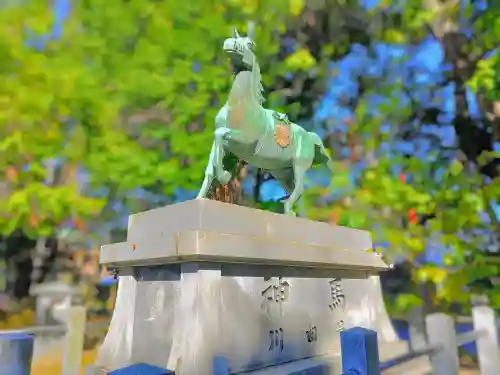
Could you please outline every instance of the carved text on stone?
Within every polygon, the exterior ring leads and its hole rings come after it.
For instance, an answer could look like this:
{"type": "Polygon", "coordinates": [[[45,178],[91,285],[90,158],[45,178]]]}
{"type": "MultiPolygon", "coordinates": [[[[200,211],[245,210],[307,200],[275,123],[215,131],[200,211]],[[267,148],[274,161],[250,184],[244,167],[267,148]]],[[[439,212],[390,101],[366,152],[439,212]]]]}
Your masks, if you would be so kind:
{"type": "Polygon", "coordinates": [[[336,322],[336,332],[340,332],[344,330],[345,328],[344,320],[340,320],[336,322]]]}
{"type": "Polygon", "coordinates": [[[261,307],[266,309],[267,313],[269,313],[270,304],[278,304],[281,312],[282,304],[288,300],[289,290],[290,286],[288,282],[281,277],[265,277],[264,280],[266,284],[265,288],[262,290],[261,294],[264,299],[261,307]]]}
{"type": "Polygon", "coordinates": [[[318,337],[317,332],[317,328],[316,326],[312,326],[310,329],[306,330],[306,336],[307,340],[309,343],[316,342],[318,337]]]}
{"type": "Polygon", "coordinates": [[[283,336],[284,332],[282,328],[277,329],[269,331],[269,339],[270,343],[269,347],[269,351],[278,350],[282,352],[284,347],[284,343],[283,336]]]}
{"type": "Polygon", "coordinates": [[[330,311],[334,311],[340,308],[344,308],[345,299],[345,295],[343,291],[341,283],[342,283],[342,279],[335,278],[329,281],[330,289],[331,302],[329,305],[330,311]]]}

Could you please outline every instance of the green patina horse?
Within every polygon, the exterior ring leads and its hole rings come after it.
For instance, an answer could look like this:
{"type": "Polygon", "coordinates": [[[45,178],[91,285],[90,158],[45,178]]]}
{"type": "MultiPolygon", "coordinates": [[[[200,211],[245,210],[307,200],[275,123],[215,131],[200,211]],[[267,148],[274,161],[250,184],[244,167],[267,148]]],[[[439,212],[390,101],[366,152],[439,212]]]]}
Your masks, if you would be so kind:
{"type": "Polygon", "coordinates": [[[320,137],[312,132],[308,132],[298,125],[290,122],[286,115],[263,107],[263,90],[259,65],[254,52],[255,44],[252,38],[253,27],[250,26],[247,37],[240,36],[235,28],[232,37],[224,40],[223,51],[229,55],[234,74],[234,79],[227,102],[216,115],[214,138],[205,177],[197,198],[205,198],[214,179],[224,186],[231,178],[231,173],[224,169],[224,155],[232,154],[249,164],[269,172],[282,185],[289,195],[284,204],[284,214],[294,215],[293,206],[303,193],[305,174],[314,164],[325,164],[331,169],[331,161],[320,137]]]}

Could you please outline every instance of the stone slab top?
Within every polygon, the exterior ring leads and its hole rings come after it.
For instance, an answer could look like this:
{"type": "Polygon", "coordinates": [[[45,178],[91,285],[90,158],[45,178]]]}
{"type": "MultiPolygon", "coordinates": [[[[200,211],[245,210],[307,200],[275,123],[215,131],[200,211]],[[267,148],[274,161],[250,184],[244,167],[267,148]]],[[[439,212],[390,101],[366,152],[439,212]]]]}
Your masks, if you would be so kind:
{"type": "Polygon", "coordinates": [[[233,263],[272,266],[288,266],[321,269],[354,270],[372,273],[389,269],[378,255],[366,251],[372,248],[371,238],[368,232],[273,213],[204,199],[185,202],[129,216],[127,242],[101,246],[100,263],[110,267],[168,264],[201,261],[223,263],[233,263]]]}
{"type": "Polygon", "coordinates": [[[134,243],[161,236],[167,233],[174,233],[190,231],[202,231],[263,238],[273,238],[285,242],[325,246],[346,250],[360,250],[365,251],[372,248],[370,232],[332,225],[303,218],[292,217],[267,211],[205,199],[195,199],[135,214],[129,217],[127,242],[134,243]]]}

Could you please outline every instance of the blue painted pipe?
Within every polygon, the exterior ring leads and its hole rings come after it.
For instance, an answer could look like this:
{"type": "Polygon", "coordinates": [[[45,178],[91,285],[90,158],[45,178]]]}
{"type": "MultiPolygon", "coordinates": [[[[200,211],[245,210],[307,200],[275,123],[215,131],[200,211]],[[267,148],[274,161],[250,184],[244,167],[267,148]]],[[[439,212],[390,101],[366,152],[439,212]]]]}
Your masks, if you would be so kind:
{"type": "Polygon", "coordinates": [[[34,346],[34,337],[31,335],[23,333],[13,333],[1,334],[0,332],[0,375],[30,375],[34,346]]]}

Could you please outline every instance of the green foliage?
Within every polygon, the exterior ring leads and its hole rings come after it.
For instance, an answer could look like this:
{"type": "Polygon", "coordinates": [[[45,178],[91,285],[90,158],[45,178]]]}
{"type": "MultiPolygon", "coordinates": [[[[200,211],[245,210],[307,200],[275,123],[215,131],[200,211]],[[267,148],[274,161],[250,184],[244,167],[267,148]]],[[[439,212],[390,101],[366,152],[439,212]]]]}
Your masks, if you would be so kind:
{"type": "MultiPolygon", "coordinates": [[[[54,23],[50,3],[43,1],[24,2],[4,8],[0,14],[0,64],[2,79],[0,90],[0,168],[5,174],[7,193],[0,198],[0,233],[7,234],[20,228],[33,236],[49,234],[68,218],[80,218],[85,221],[110,220],[114,214],[109,208],[114,201],[122,201],[137,210],[137,199],[129,197],[132,191],[143,188],[168,199],[177,189],[196,190],[199,186],[210,150],[215,115],[224,102],[231,80],[229,65],[221,48],[223,40],[231,35],[231,26],[235,25],[245,34],[248,19],[256,22],[257,55],[263,62],[278,53],[276,27],[282,31],[290,17],[301,12],[303,5],[301,1],[271,0],[261,4],[252,0],[225,0],[215,3],[198,0],[185,2],[137,0],[130,2],[119,0],[73,1],[71,14],[64,24],[62,37],[48,41],[42,49],[32,48],[25,43],[29,35],[38,36],[49,33],[54,23]],[[50,169],[45,162],[58,159],[64,166],[50,169]],[[82,185],[80,171],[88,175],[88,184],[82,185]],[[94,192],[108,191],[108,196],[94,198],[94,192]]],[[[264,80],[269,82],[288,70],[287,63],[279,61],[264,71],[264,80]]],[[[302,54],[290,58],[292,65],[298,63],[297,69],[311,68],[311,57],[304,49],[302,54]]]]}
{"type": "Polygon", "coordinates": [[[271,201],[267,201],[265,202],[260,202],[257,206],[257,208],[264,210],[269,211],[276,213],[284,213],[284,206],[281,202],[271,201]]]}
{"type": "MultiPolygon", "coordinates": [[[[475,160],[476,168],[457,160],[450,161],[438,148],[425,158],[386,156],[380,146],[385,143],[391,144],[399,132],[399,124],[414,124],[415,114],[422,110],[417,105],[400,102],[401,90],[411,92],[413,88],[403,87],[403,79],[386,82],[384,78],[371,81],[369,77],[361,77],[358,82],[363,88],[352,109],[355,117],[348,122],[348,139],[334,143],[340,147],[350,146],[351,155],[337,164],[329,189],[312,189],[306,192],[305,199],[309,217],[372,231],[374,242],[384,245],[376,250],[383,253],[390,260],[403,260],[412,267],[412,282],[417,285],[434,285],[437,291],[432,302],[437,306],[448,306],[453,302],[468,302],[470,293],[489,293],[493,302],[496,290],[469,286],[477,280],[492,277],[499,272],[498,265],[484,255],[488,237],[498,231],[498,221],[490,206],[490,202],[500,200],[499,180],[495,178],[492,183],[486,183],[478,168],[489,163],[499,155],[495,152],[485,151],[475,160]],[[439,244],[445,253],[443,265],[434,264],[422,256],[430,244],[439,244]],[[367,167],[352,185],[344,182],[344,171],[363,159],[367,167]],[[366,104],[372,95],[385,96],[375,108],[366,104]],[[335,194],[335,201],[324,209],[325,196],[335,194]],[[382,124],[391,124],[389,131],[381,131],[382,124]],[[401,171],[399,177],[393,166],[398,166],[401,171]]],[[[441,40],[451,26],[472,15],[472,9],[465,10],[453,1],[433,2],[432,9],[420,0],[409,0],[403,8],[393,7],[391,1],[381,1],[378,7],[366,14],[363,20],[370,28],[370,42],[383,42],[394,44],[418,43],[428,36],[429,30],[433,29],[435,38],[450,47],[460,35],[448,34],[446,41],[441,40]]],[[[465,61],[446,61],[453,64],[478,61],[470,65],[472,77],[467,83],[479,96],[480,103],[494,109],[493,100],[500,100],[498,74],[500,70],[498,53],[489,56],[486,52],[500,45],[500,7],[490,7],[473,25],[474,38],[465,38],[459,54],[465,61]]],[[[416,289],[395,300],[391,306],[397,310],[406,310],[422,302],[416,289]]],[[[462,68],[454,67],[464,81],[469,73],[462,74],[462,68]]],[[[436,92],[440,87],[429,87],[429,92],[436,92]]],[[[444,56],[453,59],[453,52],[444,56]]]]}
{"type": "Polygon", "coordinates": [[[303,48],[298,50],[286,58],[285,62],[292,72],[293,71],[304,70],[308,70],[315,66],[316,62],[314,58],[307,49],[303,48]]]}
{"type": "Polygon", "coordinates": [[[485,90],[487,95],[490,99],[494,99],[498,98],[498,91],[499,83],[497,78],[499,65],[498,59],[498,55],[491,56],[493,57],[478,62],[476,71],[474,75],[468,83],[470,88],[475,92],[477,92],[480,90],[485,90]]]}
{"type": "Polygon", "coordinates": [[[473,76],[468,83],[471,88],[477,93],[482,93],[487,99],[492,101],[500,99],[500,79],[498,73],[500,70],[500,60],[498,52],[498,47],[500,44],[500,7],[495,2],[491,2],[487,9],[475,23],[475,28],[481,36],[480,41],[474,44],[477,46],[474,51],[480,58],[473,76]],[[497,50],[495,53],[485,54],[484,51],[493,51],[497,50]]]}
{"type": "MultiPolygon", "coordinates": [[[[438,287],[436,303],[468,302],[469,295],[464,288],[476,280],[496,276],[500,270],[498,265],[492,265],[484,256],[485,238],[474,234],[477,230],[494,231],[494,225],[479,219],[487,210],[490,197],[499,197],[498,181],[490,185],[482,185],[480,176],[464,170],[463,164],[456,160],[452,161],[440,178],[436,178],[435,166],[417,158],[391,159],[380,157],[376,164],[366,170],[355,187],[350,187],[343,195],[347,197],[340,201],[333,221],[337,224],[372,231],[374,241],[380,243],[387,242],[389,246],[376,250],[382,252],[390,262],[403,257],[415,266],[414,273],[414,282],[419,285],[430,282],[438,287]],[[443,267],[430,263],[421,265],[419,258],[431,242],[438,243],[446,249],[450,249],[443,267]],[[405,173],[399,177],[390,172],[394,163],[402,166],[405,173]],[[431,214],[436,215],[424,226],[420,225],[419,218],[431,214]],[[406,177],[416,176],[410,181],[405,181],[406,177]]],[[[406,295],[394,302],[393,308],[407,310],[415,299],[406,295]]],[[[307,192],[308,203],[312,199],[319,199],[318,192],[307,192]]],[[[332,190],[341,185],[337,177],[332,179],[332,190]]],[[[312,212],[318,211],[309,204],[312,212]]],[[[328,217],[323,210],[323,218],[328,217]]]]}
{"type": "MultiPolygon", "coordinates": [[[[149,208],[150,202],[131,195],[138,187],[164,197],[166,203],[177,189],[198,190],[211,146],[214,117],[224,102],[231,80],[228,64],[220,46],[234,24],[244,34],[248,20],[255,20],[257,53],[262,68],[264,85],[270,86],[290,71],[320,80],[327,76],[326,62],[333,56],[342,56],[349,51],[351,39],[367,29],[369,42],[415,43],[427,36],[427,24],[443,19],[455,22],[461,10],[454,2],[444,2],[438,10],[424,8],[422,0],[407,0],[402,11],[390,12],[391,1],[381,1],[379,8],[364,14],[355,1],[336,1],[332,14],[339,10],[365,17],[356,33],[343,32],[349,25],[342,25],[314,56],[301,39],[296,42],[296,52],[281,61],[277,61],[280,37],[288,30],[302,25],[305,2],[301,0],[223,0],[219,1],[75,0],[61,39],[48,41],[42,49],[32,48],[25,42],[29,35],[41,35],[50,31],[54,21],[47,1],[35,0],[3,8],[0,14],[0,170],[5,176],[0,197],[0,235],[21,229],[33,236],[50,234],[70,217],[97,224],[114,219],[113,203],[122,202],[133,210],[149,208]],[[54,168],[46,164],[55,158],[63,165],[54,168]],[[89,183],[81,184],[83,170],[89,183]]],[[[414,282],[438,284],[437,302],[463,301],[467,297],[463,287],[478,278],[498,273],[498,268],[482,257],[483,237],[473,235],[477,230],[492,231],[494,224],[479,219],[485,212],[493,218],[488,203],[500,196],[500,178],[485,186],[479,173],[468,170],[458,159],[450,163],[438,158],[433,162],[412,158],[386,158],[379,148],[400,130],[397,124],[407,124],[417,109],[398,100],[403,80],[387,82],[366,78],[363,95],[357,100],[346,141],[353,145],[350,159],[336,162],[330,188],[310,188],[304,196],[307,216],[352,227],[371,230],[377,243],[389,242],[385,254],[390,260],[402,256],[414,266],[414,282]],[[446,258],[446,269],[417,262],[430,240],[439,242],[451,251],[446,258]],[[350,165],[364,157],[369,168],[353,183],[350,178],[350,165]],[[369,108],[369,95],[384,96],[378,108],[369,108]],[[393,165],[398,165],[411,180],[405,181],[393,173],[393,165]],[[429,213],[435,215],[423,227],[418,220],[429,213]],[[333,193],[337,198],[331,205],[323,202],[333,193]],[[390,132],[381,132],[381,125],[393,124],[390,132]]],[[[479,61],[469,85],[477,92],[486,92],[489,100],[499,99],[498,73],[500,60],[495,56],[479,61]]],[[[492,8],[476,22],[476,28],[486,30],[474,45],[465,47],[463,52],[475,55],[499,42],[499,10],[492,8]]],[[[291,105],[285,108],[285,95],[282,91],[266,92],[273,109],[298,114],[298,109],[291,105]]],[[[417,296],[403,295],[394,304],[404,310],[422,302],[417,296]]],[[[281,203],[265,202],[261,208],[281,213],[281,203]]],[[[484,153],[478,160],[479,166],[495,157],[494,153],[484,153]]],[[[291,30],[301,36],[302,30],[291,30]]],[[[234,167],[234,160],[225,160],[234,167]]]]}
{"type": "Polygon", "coordinates": [[[420,306],[422,306],[424,302],[422,299],[417,296],[413,294],[409,294],[405,293],[406,294],[401,294],[397,296],[395,301],[394,302],[394,307],[395,311],[397,311],[401,313],[406,313],[410,312],[412,308],[420,306]]]}

